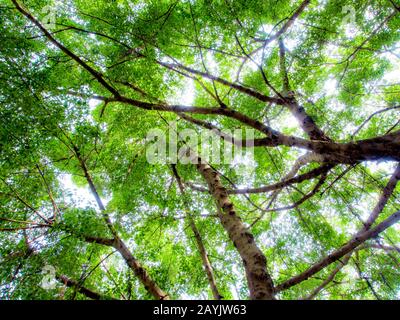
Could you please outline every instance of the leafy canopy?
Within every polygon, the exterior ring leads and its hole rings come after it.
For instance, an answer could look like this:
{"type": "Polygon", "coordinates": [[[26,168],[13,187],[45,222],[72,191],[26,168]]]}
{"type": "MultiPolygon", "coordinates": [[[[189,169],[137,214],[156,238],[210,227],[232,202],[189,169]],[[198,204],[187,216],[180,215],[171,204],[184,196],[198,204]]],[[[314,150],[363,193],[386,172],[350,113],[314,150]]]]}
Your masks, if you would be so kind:
{"type": "MultiPolygon", "coordinates": [[[[172,298],[213,298],[209,282],[190,221],[194,222],[206,251],[220,295],[227,299],[250,297],[242,259],[219,219],[218,207],[210,193],[197,190],[208,186],[194,165],[177,164],[176,169],[185,187],[182,193],[169,163],[150,164],[146,159],[147,133],[156,128],[168,133],[170,121],[177,121],[177,131],[190,128],[200,133],[208,129],[206,123],[226,131],[251,127],[248,122],[227,115],[227,110],[234,110],[284,135],[315,141],[326,140],[344,143],[390,134],[399,129],[400,5],[393,1],[318,1],[268,1],[264,0],[186,1],[90,1],[84,0],[50,1],[35,0],[17,1],[0,0],[0,299],[87,299],[82,287],[101,293],[102,298],[147,299],[153,297],[115,247],[95,242],[92,238],[111,239],[117,234],[159,287],[172,298]],[[63,274],[79,284],[73,285],[61,280],[51,289],[41,288],[44,265],[53,265],[59,278],[63,274]],[[324,133],[316,136],[303,128],[308,118],[324,133]],[[215,112],[191,112],[181,106],[219,110],[215,112]]],[[[370,216],[396,166],[393,158],[357,159],[353,162],[333,157],[306,161],[290,176],[300,157],[314,151],[284,144],[254,146],[254,158],[251,162],[244,156],[231,163],[213,165],[227,190],[268,186],[311,171],[327,163],[330,167],[323,173],[264,192],[230,194],[229,198],[266,258],[268,271],[276,286],[300,273],[351,239],[370,216]]],[[[399,228],[394,226],[355,249],[340,262],[330,263],[319,272],[276,295],[279,299],[296,299],[308,296],[322,284],[315,297],[322,299],[399,299],[399,228]]],[[[373,223],[378,224],[399,209],[398,188],[394,187],[373,223]]],[[[269,137],[267,131],[256,130],[255,139],[269,137]]]]}

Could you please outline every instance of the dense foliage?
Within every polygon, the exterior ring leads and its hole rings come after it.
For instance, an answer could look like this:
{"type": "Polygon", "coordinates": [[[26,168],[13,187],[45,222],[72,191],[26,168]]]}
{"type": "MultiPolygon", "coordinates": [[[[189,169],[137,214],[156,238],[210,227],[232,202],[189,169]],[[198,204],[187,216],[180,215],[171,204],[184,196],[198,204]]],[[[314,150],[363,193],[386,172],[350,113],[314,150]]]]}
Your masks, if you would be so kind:
{"type": "Polygon", "coordinates": [[[393,0],[212,0],[136,0],[88,1],[0,0],[0,299],[214,299],[400,299],[400,248],[399,221],[400,137],[400,4],[393,0]],[[177,132],[190,128],[200,133],[213,129],[222,145],[228,144],[233,129],[255,129],[255,145],[229,163],[194,164],[150,163],[146,157],[147,133],[154,128],[169,133],[171,120],[177,122],[177,132]]]}

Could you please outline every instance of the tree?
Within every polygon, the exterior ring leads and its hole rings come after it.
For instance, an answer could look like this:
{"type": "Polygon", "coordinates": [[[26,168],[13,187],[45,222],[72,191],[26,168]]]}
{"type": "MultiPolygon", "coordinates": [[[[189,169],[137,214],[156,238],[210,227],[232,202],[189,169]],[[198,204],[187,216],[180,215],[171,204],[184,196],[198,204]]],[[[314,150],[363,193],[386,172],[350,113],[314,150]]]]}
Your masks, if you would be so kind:
{"type": "Polygon", "coordinates": [[[232,299],[394,299],[399,297],[399,212],[400,146],[400,85],[397,78],[400,65],[400,5],[393,1],[261,1],[130,1],[126,0],[102,1],[71,0],[51,3],[39,0],[1,0],[0,97],[0,151],[0,298],[5,299],[232,299]],[[149,131],[165,132],[164,147],[184,150],[179,157],[189,159],[188,164],[165,157],[153,163],[148,159],[149,131]],[[244,146],[236,156],[213,163],[204,155],[215,151],[214,147],[244,146]],[[213,144],[191,143],[184,136],[188,129],[200,135],[211,133],[213,144]],[[180,137],[175,146],[170,134],[180,137]]]}

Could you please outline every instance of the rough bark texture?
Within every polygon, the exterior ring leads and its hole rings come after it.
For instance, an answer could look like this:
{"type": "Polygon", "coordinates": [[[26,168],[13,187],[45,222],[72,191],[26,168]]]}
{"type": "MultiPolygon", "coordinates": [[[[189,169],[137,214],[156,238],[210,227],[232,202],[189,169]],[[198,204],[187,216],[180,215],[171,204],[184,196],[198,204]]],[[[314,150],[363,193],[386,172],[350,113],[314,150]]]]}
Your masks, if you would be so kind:
{"type": "Polygon", "coordinates": [[[169,296],[161,289],[159,287],[142,266],[138,260],[134,258],[134,257],[121,239],[117,239],[114,244],[114,248],[119,252],[124,259],[128,265],[134,272],[134,273],[138,278],[145,288],[155,299],[164,300],[168,300],[169,296]]]}
{"type": "Polygon", "coordinates": [[[224,228],[227,232],[231,240],[241,256],[246,273],[247,280],[250,292],[250,299],[256,299],[271,300],[275,299],[273,292],[273,283],[271,278],[267,271],[267,263],[266,258],[262,251],[258,248],[251,233],[247,229],[240,218],[236,213],[233,203],[229,199],[227,191],[222,184],[218,173],[208,165],[203,163],[202,164],[200,158],[196,168],[207,182],[211,193],[215,199],[219,210],[219,218],[224,228]]]}
{"type": "Polygon", "coordinates": [[[116,300],[113,298],[106,297],[94,291],[83,286],[77,281],[69,278],[65,275],[58,275],[60,276],[56,276],[56,279],[63,283],[65,285],[69,287],[75,287],[79,293],[80,293],[86,296],[91,299],[96,300],[116,300]]]}

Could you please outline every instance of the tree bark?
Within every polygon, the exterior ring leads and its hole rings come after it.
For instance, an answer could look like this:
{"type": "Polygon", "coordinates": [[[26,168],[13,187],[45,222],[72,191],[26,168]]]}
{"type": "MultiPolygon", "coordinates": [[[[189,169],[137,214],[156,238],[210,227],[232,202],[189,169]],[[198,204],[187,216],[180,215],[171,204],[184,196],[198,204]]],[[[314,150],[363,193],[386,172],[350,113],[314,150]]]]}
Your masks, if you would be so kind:
{"type": "Polygon", "coordinates": [[[230,238],[240,255],[242,259],[250,292],[250,298],[258,300],[274,300],[273,287],[273,282],[267,270],[267,263],[266,258],[262,251],[258,248],[254,240],[254,236],[249,232],[239,216],[237,215],[234,207],[228,196],[227,190],[222,184],[220,178],[219,173],[208,165],[201,162],[201,158],[198,158],[197,169],[206,181],[212,195],[216,201],[218,209],[218,215],[223,227],[227,232],[230,238]]]}
{"type": "Polygon", "coordinates": [[[159,288],[159,287],[151,277],[145,268],[143,268],[139,261],[135,258],[122,240],[118,238],[115,242],[113,246],[119,252],[126,262],[129,267],[133,270],[135,274],[148,292],[155,298],[161,300],[169,300],[169,295],[159,288]]]}
{"type": "Polygon", "coordinates": [[[77,288],[77,291],[91,299],[96,300],[116,300],[115,298],[107,297],[100,294],[99,293],[80,285],[78,281],[69,278],[65,275],[58,275],[57,274],[56,279],[65,285],[69,287],[73,287],[77,288]]]}

